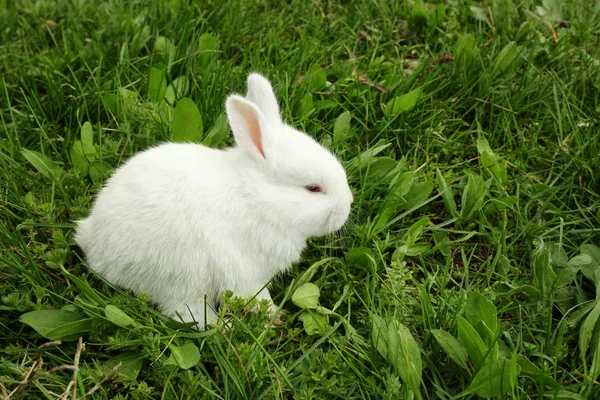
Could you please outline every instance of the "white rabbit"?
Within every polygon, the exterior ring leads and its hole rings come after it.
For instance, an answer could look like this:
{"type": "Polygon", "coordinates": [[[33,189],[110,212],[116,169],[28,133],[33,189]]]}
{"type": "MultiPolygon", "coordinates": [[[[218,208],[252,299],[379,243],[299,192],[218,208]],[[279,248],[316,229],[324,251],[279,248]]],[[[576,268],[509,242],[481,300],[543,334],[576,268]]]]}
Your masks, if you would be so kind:
{"type": "Polygon", "coordinates": [[[199,328],[216,320],[215,308],[221,294],[231,289],[236,296],[272,300],[266,286],[272,278],[298,260],[308,238],[335,232],[346,222],[353,199],[344,169],[333,155],[309,136],[285,124],[281,119],[278,104],[269,81],[259,74],[249,74],[247,98],[232,94],[226,100],[226,112],[237,146],[223,150],[212,149],[199,144],[166,143],[137,154],[118,169],[98,195],[88,218],[78,221],[75,240],[85,253],[88,266],[112,283],[140,294],[149,294],[162,312],[187,322],[196,322],[199,328]]]}

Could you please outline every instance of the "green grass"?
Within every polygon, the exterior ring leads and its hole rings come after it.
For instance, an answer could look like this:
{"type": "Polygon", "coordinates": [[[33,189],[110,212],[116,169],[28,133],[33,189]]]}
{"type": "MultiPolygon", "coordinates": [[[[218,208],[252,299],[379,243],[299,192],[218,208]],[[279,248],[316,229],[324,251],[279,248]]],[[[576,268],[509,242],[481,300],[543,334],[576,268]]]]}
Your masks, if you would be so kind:
{"type": "Polygon", "coordinates": [[[600,281],[600,137],[597,119],[600,108],[600,6],[594,1],[468,1],[420,3],[378,0],[336,1],[110,1],[0,0],[0,394],[18,391],[22,398],[56,398],[66,390],[71,398],[130,398],[297,398],[460,398],[599,399],[600,327],[596,289],[600,281]],[[244,91],[246,75],[254,70],[269,76],[277,92],[285,119],[329,146],[344,162],[357,201],[341,240],[330,237],[312,240],[300,263],[273,283],[272,295],[287,313],[282,326],[268,326],[265,314],[245,312],[243,300],[228,298],[221,314],[231,322],[199,333],[159,315],[147,298],[137,297],[98,279],[86,269],[81,250],[72,242],[73,221],[86,216],[94,195],[115,168],[138,151],[170,138],[175,103],[182,96],[194,100],[202,117],[205,143],[222,148],[231,144],[222,126],[225,96],[244,91]],[[35,365],[39,345],[61,338],[62,343],[39,352],[43,365],[35,365]],[[54,309],[76,321],[67,326],[47,311],[54,309]],[[312,309],[297,299],[303,293],[321,305],[312,309]],[[163,100],[162,76],[174,91],[163,100]],[[59,331],[43,330],[44,319],[59,331]],[[77,351],[80,335],[86,347],[77,351]],[[148,84],[153,72],[158,83],[148,84]]]}

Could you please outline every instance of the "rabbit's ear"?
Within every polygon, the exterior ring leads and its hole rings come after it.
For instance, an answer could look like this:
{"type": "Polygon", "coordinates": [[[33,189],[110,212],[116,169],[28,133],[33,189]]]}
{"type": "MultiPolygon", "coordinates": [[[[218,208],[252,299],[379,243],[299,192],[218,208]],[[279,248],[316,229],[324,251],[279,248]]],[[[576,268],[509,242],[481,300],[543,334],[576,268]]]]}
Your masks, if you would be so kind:
{"type": "Polygon", "coordinates": [[[272,87],[269,81],[261,75],[256,73],[253,73],[248,76],[247,82],[248,90],[246,97],[249,101],[255,104],[264,115],[267,120],[274,123],[281,122],[280,110],[272,87]]]}
{"type": "Polygon", "coordinates": [[[268,133],[265,128],[266,126],[262,113],[255,105],[239,95],[230,95],[226,102],[226,111],[229,124],[233,132],[235,140],[238,146],[246,152],[254,157],[265,159],[265,143],[268,133]]]}

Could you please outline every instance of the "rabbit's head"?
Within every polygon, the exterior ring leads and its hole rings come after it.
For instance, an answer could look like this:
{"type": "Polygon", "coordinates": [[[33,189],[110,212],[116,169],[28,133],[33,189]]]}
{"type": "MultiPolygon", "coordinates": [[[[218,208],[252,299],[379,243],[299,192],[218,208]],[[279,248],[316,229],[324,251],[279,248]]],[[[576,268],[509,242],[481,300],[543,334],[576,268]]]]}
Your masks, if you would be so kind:
{"type": "Polygon", "coordinates": [[[227,116],[243,161],[239,173],[248,179],[243,179],[245,197],[255,204],[256,212],[300,235],[305,238],[324,235],[335,231],[342,227],[348,217],[353,199],[343,167],[332,153],[306,134],[293,128],[282,121],[276,97],[269,81],[259,74],[251,74],[248,78],[248,92],[246,96],[230,95],[226,103],[227,116]]]}

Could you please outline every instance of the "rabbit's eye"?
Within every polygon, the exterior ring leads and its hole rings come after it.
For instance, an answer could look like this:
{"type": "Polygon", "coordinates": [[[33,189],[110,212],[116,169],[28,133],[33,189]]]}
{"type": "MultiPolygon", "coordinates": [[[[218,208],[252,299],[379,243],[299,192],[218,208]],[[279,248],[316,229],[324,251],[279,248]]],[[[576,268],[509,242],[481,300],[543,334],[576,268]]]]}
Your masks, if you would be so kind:
{"type": "Polygon", "coordinates": [[[306,190],[313,193],[317,193],[322,192],[322,188],[318,185],[308,185],[304,187],[306,190]]]}

